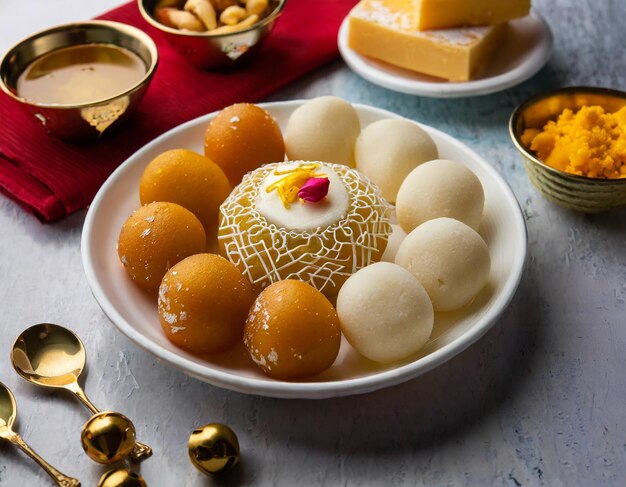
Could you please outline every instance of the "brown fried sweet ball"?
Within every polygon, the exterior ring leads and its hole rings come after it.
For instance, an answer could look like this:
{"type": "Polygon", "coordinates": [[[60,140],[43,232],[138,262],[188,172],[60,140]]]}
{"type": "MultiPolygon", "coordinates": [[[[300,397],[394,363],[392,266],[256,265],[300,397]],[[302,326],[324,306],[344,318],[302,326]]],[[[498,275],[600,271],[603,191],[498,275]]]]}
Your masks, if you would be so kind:
{"type": "Polygon", "coordinates": [[[204,251],[206,247],[206,238],[204,228],[196,216],[188,210],[177,204],[166,202],[156,202],[141,207],[131,214],[122,227],[119,235],[117,248],[119,258],[131,279],[141,287],[148,290],[157,290],[163,277],[169,268],[188,256],[204,251]]]}
{"type": "Polygon", "coordinates": [[[248,311],[254,299],[254,295],[250,283],[239,271],[236,267],[223,257],[213,254],[203,253],[186,258],[170,269],[164,277],[159,290],[158,311],[161,326],[168,339],[181,348],[198,353],[217,353],[229,348],[242,338],[243,330],[248,311]]]}
{"type": "Polygon", "coordinates": [[[219,217],[219,207],[229,194],[232,188],[226,176],[217,164],[207,158],[192,151],[184,149],[175,149],[164,152],[151,161],[145,169],[140,181],[140,199],[142,204],[148,204],[157,201],[165,201],[179,204],[196,215],[203,225],[208,239],[216,235],[219,217]]]}
{"type": "Polygon", "coordinates": [[[315,375],[329,368],[335,360],[339,351],[341,334],[337,313],[328,299],[311,285],[297,280],[283,280],[270,285],[258,296],[248,316],[244,332],[244,342],[253,360],[268,376],[282,380],[300,379],[315,375]]]}
{"type": "Polygon", "coordinates": [[[211,121],[205,133],[204,151],[206,156],[220,166],[233,186],[239,184],[246,173],[259,167],[264,164],[274,162],[280,162],[284,160],[285,152],[283,137],[280,128],[272,116],[265,110],[253,104],[245,103],[240,103],[225,108],[211,121]]]}

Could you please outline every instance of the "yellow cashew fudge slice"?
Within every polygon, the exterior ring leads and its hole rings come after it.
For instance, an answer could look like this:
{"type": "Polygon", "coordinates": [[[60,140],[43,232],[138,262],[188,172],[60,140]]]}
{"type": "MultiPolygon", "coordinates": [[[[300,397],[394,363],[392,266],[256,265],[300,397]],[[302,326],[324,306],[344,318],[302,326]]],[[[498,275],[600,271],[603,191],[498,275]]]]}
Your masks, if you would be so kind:
{"type": "Polygon", "coordinates": [[[404,11],[410,16],[410,20],[415,29],[422,31],[436,29],[442,29],[469,26],[485,26],[504,22],[528,15],[530,11],[531,0],[382,0],[381,2],[394,11],[404,11]]]}
{"type": "Polygon", "coordinates": [[[453,81],[466,81],[476,76],[490,61],[494,52],[506,33],[507,23],[483,27],[467,27],[452,29],[434,30],[421,32],[417,29],[416,12],[410,7],[416,2],[395,0],[363,0],[351,11],[349,19],[349,46],[356,52],[403,68],[453,81]]]}

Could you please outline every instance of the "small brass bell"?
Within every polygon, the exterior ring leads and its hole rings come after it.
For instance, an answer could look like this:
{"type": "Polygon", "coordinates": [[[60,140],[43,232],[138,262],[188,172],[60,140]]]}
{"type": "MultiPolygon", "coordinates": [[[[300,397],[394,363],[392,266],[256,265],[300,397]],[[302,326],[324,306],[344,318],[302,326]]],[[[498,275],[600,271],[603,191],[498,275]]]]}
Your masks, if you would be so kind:
{"type": "Polygon", "coordinates": [[[135,429],[133,423],[125,416],[119,413],[104,411],[95,415],[87,421],[82,430],[81,437],[82,446],[87,455],[93,460],[99,463],[109,465],[126,459],[133,450],[135,443],[135,429]]]}
{"type": "Polygon", "coordinates": [[[218,423],[212,423],[204,426],[193,431],[189,439],[188,446],[188,451],[191,461],[197,469],[204,473],[213,475],[222,473],[228,471],[239,461],[240,451],[238,440],[235,434],[228,426],[218,423]]]}
{"type": "Polygon", "coordinates": [[[123,468],[108,471],[101,477],[96,487],[147,487],[145,480],[141,476],[123,468]]]}

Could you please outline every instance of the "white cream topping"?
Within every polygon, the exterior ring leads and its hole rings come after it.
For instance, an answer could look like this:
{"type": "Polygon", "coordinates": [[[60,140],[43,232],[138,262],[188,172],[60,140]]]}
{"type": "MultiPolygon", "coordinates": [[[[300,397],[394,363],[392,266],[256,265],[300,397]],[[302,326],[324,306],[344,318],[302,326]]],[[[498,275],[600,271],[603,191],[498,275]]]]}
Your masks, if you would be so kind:
{"type": "MultiPolygon", "coordinates": [[[[324,174],[330,182],[328,195],[322,201],[315,203],[304,202],[298,200],[286,208],[283,204],[277,191],[266,192],[266,188],[286,175],[275,175],[273,170],[260,185],[256,200],[257,211],[271,223],[288,230],[305,231],[313,231],[319,228],[325,228],[339,221],[345,217],[348,211],[350,198],[344,183],[337,173],[326,165],[321,165],[317,173],[324,174]]],[[[281,171],[297,168],[301,165],[311,163],[299,161],[286,163],[279,166],[281,171]]]]}

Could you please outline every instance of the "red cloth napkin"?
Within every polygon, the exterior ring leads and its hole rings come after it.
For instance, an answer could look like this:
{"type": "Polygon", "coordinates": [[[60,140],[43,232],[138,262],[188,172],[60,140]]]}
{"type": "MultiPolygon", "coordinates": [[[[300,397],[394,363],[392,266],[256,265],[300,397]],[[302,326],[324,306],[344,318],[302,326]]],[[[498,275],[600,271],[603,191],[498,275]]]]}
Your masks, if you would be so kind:
{"type": "Polygon", "coordinates": [[[0,91],[0,191],[45,221],[55,220],[87,206],[101,185],[114,169],[139,148],[163,132],[186,121],[235,103],[257,101],[314,69],[334,59],[337,55],[336,37],[340,23],[356,0],[288,0],[283,14],[263,48],[260,57],[250,66],[225,73],[210,73],[196,70],[168,45],[159,32],[144,21],[139,13],[135,2],[128,3],[99,17],[122,22],[141,28],[153,38],[159,48],[160,62],[151,85],[137,113],[119,130],[93,142],[78,144],[67,143],[48,136],[31,116],[24,114],[17,103],[0,91]]]}

